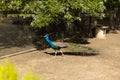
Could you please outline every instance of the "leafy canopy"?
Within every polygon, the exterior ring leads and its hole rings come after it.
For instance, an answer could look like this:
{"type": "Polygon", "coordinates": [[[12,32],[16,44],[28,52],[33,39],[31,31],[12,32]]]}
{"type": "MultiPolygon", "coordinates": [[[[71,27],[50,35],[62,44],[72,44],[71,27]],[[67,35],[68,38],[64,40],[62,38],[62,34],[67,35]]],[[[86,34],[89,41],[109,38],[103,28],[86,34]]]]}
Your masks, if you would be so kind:
{"type": "Polygon", "coordinates": [[[48,24],[55,22],[53,23],[58,23],[60,20],[61,19],[63,20],[68,24],[76,20],[81,20],[80,16],[81,16],[82,13],[85,13],[91,15],[91,16],[100,17],[100,18],[104,16],[103,12],[105,8],[103,2],[104,1],[98,0],[40,0],[36,1],[33,1],[28,3],[26,7],[25,5],[24,11],[27,12],[33,12],[37,15],[34,15],[34,21],[32,22],[32,26],[38,26],[40,27],[50,25],[48,24]]]}
{"type": "Polygon", "coordinates": [[[93,16],[101,18],[104,16],[103,12],[105,8],[103,1],[104,0],[28,0],[30,1],[26,0],[2,0],[2,2],[0,2],[1,7],[0,10],[9,10],[7,11],[11,10],[16,11],[14,10],[19,11],[27,14],[29,13],[33,13],[35,14],[31,16],[35,19],[32,21],[31,25],[34,26],[40,27],[47,26],[51,23],[59,23],[60,20],[62,20],[68,24],[76,20],[81,20],[81,14],[85,13],[90,15],[93,16]]]}
{"type": "Polygon", "coordinates": [[[108,8],[112,8],[110,9],[116,8],[120,8],[120,0],[108,0],[105,2],[105,6],[108,8]]]}

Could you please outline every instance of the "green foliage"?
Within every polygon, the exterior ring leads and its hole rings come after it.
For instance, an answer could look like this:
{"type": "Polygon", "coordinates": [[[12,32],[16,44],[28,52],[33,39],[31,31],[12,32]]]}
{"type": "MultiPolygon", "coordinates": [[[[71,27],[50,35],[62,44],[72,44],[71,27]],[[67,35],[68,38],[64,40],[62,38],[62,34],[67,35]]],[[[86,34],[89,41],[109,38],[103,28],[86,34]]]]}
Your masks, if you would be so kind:
{"type": "Polygon", "coordinates": [[[113,8],[111,9],[115,8],[119,8],[120,6],[120,0],[106,0],[105,5],[107,8],[113,8]]]}
{"type": "MultiPolygon", "coordinates": [[[[16,69],[15,68],[14,64],[8,61],[5,62],[0,65],[0,80],[19,80],[18,77],[18,73],[16,69]]],[[[22,80],[41,80],[40,77],[37,76],[31,73],[29,73],[25,74],[22,78],[22,80]]]]}
{"type": "Polygon", "coordinates": [[[12,63],[8,62],[3,63],[0,67],[0,80],[17,80],[18,76],[18,74],[16,70],[15,71],[15,67],[12,63]]]}
{"type": "Polygon", "coordinates": [[[104,16],[103,12],[105,8],[102,0],[61,0],[63,1],[59,0],[39,0],[37,1],[33,1],[28,3],[26,7],[25,5],[24,11],[30,12],[34,12],[36,15],[34,16],[34,20],[32,24],[32,26],[36,26],[40,27],[49,25],[49,24],[54,22],[55,23],[59,22],[61,19],[65,21],[66,23],[70,23],[76,20],[79,20],[80,22],[81,18],[80,17],[82,13],[85,13],[91,15],[91,16],[100,17],[100,18],[104,16]]]}
{"type": "Polygon", "coordinates": [[[1,9],[0,7],[0,11],[6,11],[15,10],[19,10],[21,6],[22,2],[21,1],[13,0],[2,0],[0,3],[1,9]]]}
{"type": "Polygon", "coordinates": [[[92,16],[98,17],[100,18],[104,16],[103,12],[105,8],[103,2],[103,0],[2,0],[0,3],[1,7],[0,10],[5,10],[20,11],[20,12],[28,14],[29,13],[34,13],[34,15],[32,16],[34,19],[34,21],[30,24],[33,26],[42,27],[47,26],[51,23],[57,23],[62,20],[62,21],[66,22],[66,24],[72,23],[73,21],[78,20],[80,21],[81,19],[81,14],[84,14],[82,13],[88,14],[92,16]]]}
{"type": "Polygon", "coordinates": [[[23,76],[22,80],[41,80],[38,76],[31,74],[33,73],[28,73],[24,76],[23,76]]]}
{"type": "Polygon", "coordinates": [[[53,22],[57,20],[58,16],[62,13],[64,13],[64,8],[63,4],[62,4],[58,2],[56,1],[58,0],[48,0],[44,1],[40,0],[42,1],[35,1],[29,2],[29,3],[26,7],[25,5],[24,11],[27,12],[25,11],[30,12],[32,12],[36,14],[34,17],[34,21],[32,22],[32,26],[41,26],[39,27],[44,26],[48,25],[48,24],[53,22]]]}

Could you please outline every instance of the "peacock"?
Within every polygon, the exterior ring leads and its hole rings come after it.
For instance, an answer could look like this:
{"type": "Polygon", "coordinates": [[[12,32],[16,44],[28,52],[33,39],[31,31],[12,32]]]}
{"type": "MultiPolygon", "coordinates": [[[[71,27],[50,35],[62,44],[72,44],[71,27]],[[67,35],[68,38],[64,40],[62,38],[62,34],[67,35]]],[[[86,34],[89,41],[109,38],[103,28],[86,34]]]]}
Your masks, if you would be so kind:
{"type": "Polygon", "coordinates": [[[64,55],[62,50],[60,49],[65,48],[68,46],[62,42],[57,42],[53,43],[49,38],[49,34],[48,34],[44,36],[45,40],[50,46],[51,48],[55,50],[55,57],[57,54],[57,50],[58,50],[62,53],[62,57],[64,55]]]}

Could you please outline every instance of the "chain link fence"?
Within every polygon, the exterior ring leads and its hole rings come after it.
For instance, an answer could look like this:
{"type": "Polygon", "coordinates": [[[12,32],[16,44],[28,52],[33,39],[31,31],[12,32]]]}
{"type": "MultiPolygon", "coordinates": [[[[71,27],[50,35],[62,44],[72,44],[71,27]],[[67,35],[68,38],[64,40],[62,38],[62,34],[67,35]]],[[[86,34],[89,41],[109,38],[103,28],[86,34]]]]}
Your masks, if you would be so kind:
{"type": "Polygon", "coordinates": [[[30,32],[29,27],[31,26],[19,25],[12,25],[14,24],[0,22],[0,56],[8,55],[14,53],[18,52],[23,51],[34,48],[34,45],[32,43],[32,38],[33,34],[34,33],[30,32]]]}

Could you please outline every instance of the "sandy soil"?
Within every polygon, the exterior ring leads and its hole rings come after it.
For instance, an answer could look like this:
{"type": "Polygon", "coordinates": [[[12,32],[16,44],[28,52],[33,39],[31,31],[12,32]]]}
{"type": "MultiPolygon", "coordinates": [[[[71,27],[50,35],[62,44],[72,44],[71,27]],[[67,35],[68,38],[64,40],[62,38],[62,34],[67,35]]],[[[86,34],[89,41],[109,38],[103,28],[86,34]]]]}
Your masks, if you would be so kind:
{"type": "MultiPolygon", "coordinates": [[[[106,39],[91,39],[89,40],[90,44],[84,46],[88,46],[92,48],[96,49],[100,51],[100,55],[88,56],[74,55],[74,52],[73,55],[69,55],[65,54],[64,57],[59,56],[61,55],[55,57],[55,56],[47,54],[44,52],[49,52],[50,53],[54,51],[52,49],[48,49],[40,51],[36,51],[19,55],[8,58],[15,63],[19,71],[20,75],[22,75],[27,71],[31,70],[35,73],[42,77],[45,80],[119,80],[120,78],[120,41],[120,32],[117,34],[113,34],[111,33],[106,36],[106,39]]],[[[2,61],[5,59],[1,59],[0,61],[2,61]]],[[[63,51],[67,51],[66,49],[63,51]]]]}

